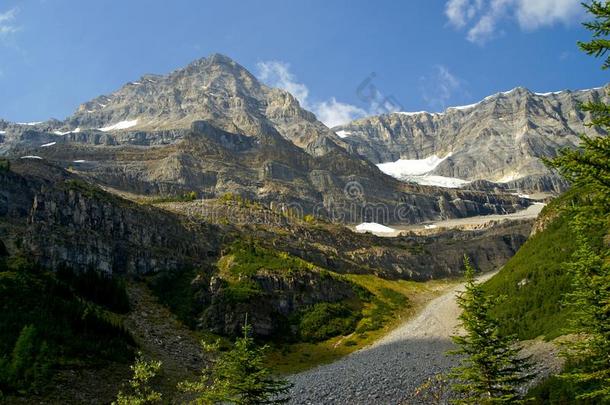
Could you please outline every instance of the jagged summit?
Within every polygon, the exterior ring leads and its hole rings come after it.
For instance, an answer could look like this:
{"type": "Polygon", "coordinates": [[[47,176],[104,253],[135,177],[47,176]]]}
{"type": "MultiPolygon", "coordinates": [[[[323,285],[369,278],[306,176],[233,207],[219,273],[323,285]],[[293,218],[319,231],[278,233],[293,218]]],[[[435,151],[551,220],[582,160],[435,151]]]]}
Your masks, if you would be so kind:
{"type": "Polygon", "coordinates": [[[267,135],[271,127],[284,137],[313,154],[324,154],[338,145],[344,146],[342,141],[310,112],[303,109],[292,95],[283,90],[270,88],[261,83],[245,68],[227,56],[220,54],[213,54],[191,63],[166,75],[145,75],[135,81],[129,82],[114,93],[103,95],[81,105],[73,116],[66,119],[58,130],[62,132],[91,129],[106,131],[127,130],[141,130],[152,131],[190,128],[193,122],[205,120],[226,131],[251,136],[267,135]]]}
{"type": "Polygon", "coordinates": [[[584,125],[591,119],[578,106],[585,101],[607,98],[605,88],[544,93],[537,93],[523,87],[518,87],[511,90],[494,94],[474,104],[447,108],[443,113],[394,113],[360,119],[333,129],[347,135],[344,139],[359,155],[376,164],[433,157],[446,158],[427,175],[442,176],[462,182],[482,180],[504,183],[510,188],[532,191],[560,191],[565,185],[560,178],[547,169],[540,158],[554,156],[561,148],[578,146],[579,141],[578,134],[585,133],[591,136],[606,135],[601,129],[584,125]]]}

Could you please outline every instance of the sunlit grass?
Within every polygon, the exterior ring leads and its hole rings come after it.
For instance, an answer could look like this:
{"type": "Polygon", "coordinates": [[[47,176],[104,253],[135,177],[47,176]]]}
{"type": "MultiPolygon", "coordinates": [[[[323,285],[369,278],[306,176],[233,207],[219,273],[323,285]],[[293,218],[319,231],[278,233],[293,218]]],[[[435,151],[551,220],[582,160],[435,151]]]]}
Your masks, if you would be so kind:
{"type": "Polygon", "coordinates": [[[426,282],[419,282],[400,280],[390,280],[382,279],[373,275],[345,275],[348,279],[372,292],[375,297],[363,307],[363,317],[354,333],[346,336],[338,336],[319,343],[301,343],[278,345],[273,347],[267,356],[268,365],[281,374],[292,374],[312,368],[318,365],[329,363],[367,346],[384,336],[393,329],[419,312],[428,302],[456,284],[459,280],[437,280],[426,282]],[[372,330],[366,330],[368,320],[380,327],[372,330]]]}

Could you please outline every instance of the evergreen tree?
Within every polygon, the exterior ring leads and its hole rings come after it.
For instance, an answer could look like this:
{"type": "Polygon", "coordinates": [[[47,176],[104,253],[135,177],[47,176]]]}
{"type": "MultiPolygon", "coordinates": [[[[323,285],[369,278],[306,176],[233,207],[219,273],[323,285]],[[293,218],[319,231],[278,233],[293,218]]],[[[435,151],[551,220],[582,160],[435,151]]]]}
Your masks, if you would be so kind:
{"type": "MultiPolygon", "coordinates": [[[[610,251],[609,247],[610,241],[610,137],[589,138],[582,135],[582,148],[578,150],[565,150],[555,159],[546,163],[558,170],[575,185],[586,191],[586,198],[581,198],[578,204],[570,208],[573,218],[571,225],[576,237],[577,249],[567,267],[573,277],[573,292],[566,295],[566,302],[575,312],[571,331],[579,336],[568,343],[565,353],[569,365],[561,376],[577,386],[576,399],[610,403],[610,251]]],[[[603,69],[610,67],[610,58],[607,54],[610,47],[610,2],[595,1],[584,5],[594,20],[583,25],[594,33],[591,42],[579,42],[580,49],[596,57],[606,56],[603,69]]],[[[600,101],[593,101],[583,105],[583,110],[591,112],[591,124],[610,132],[610,106],[600,101]]]]}
{"type": "MultiPolygon", "coordinates": [[[[183,391],[196,394],[197,398],[192,402],[196,404],[209,404],[228,403],[242,405],[265,404],[277,404],[286,403],[289,399],[286,395],[290,388],[290,384],[284,380],[274,378],[271,372],[264,364],[264,356],[267,346],[261,347],[257,346],[251,336],[251,328],[246,324],[243,329],[243,336],[237,339],[233,349],[220,355],[211,368],[203,370],[201,380],[194,382],[183,382],[178,386],[183,391]]],[[[206,351],[217,351],[218,344],[212,346],[204,345],[206,351]]]]}
{"type": "Polygon", "coordinates": [[[498,322],[490,315],[490,311],[498,301],[486,294],[481,285],[475,281],[474,270],[466,256],[464,262],[466,270],[466,282],[465,291],[458,295],[457,302],[463,313],[458,317],[466,334],[451,337],[460,348],[449,353],[460,356],[461,364],[452,370],[450,377],[455,380],[452,386],[453,390],[460,395],[456,403],[479,403],[483,404],[502,403],[513,403],[519,400],[518,387],[530,379],[532,375],[528,374],[529,365],[529,359],[520,356],[513,337],[500,335],[498,322]]]}
{"type": "Polygon", "coordinates": [[[140,352],[134,364],[131,367],[133,375],[129,383],[131,393],[127,394],[120,390],[113,405],[145,405],[161,403],[162,395],[151,387],[150,380],[158,375],[162,365],[160,361],[146,361],[140,352]]]}

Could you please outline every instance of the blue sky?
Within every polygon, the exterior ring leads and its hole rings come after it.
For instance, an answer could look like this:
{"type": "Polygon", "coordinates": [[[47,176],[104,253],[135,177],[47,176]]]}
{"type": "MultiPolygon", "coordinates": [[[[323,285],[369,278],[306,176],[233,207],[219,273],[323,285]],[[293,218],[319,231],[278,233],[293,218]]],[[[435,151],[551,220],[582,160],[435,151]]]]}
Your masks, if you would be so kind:
{"type": "Polygon", "coordinates": [[[396,1],[323,0],[281,1],[277,0],[235,1],[78,0],[1,0],[0,5],[0,117],[12,121],[38,121],[52,117],[63,119],[74,111],[79,104],[101,94],[109,93],[145,73],[166,73],[213,52],[225,53],[269,83],[291,89],[305,105],[331,124],[384,110],[439,111],[449,106],[475,102],[490,94],[520,85],[539,92],[597,87],[607,83],[607,75],[600,70],[601,61],[582,54],[576,47],[576,40],[587,40],[590,36],[579,24],[584,19],[579,0],[444,0],[396,1]]]}

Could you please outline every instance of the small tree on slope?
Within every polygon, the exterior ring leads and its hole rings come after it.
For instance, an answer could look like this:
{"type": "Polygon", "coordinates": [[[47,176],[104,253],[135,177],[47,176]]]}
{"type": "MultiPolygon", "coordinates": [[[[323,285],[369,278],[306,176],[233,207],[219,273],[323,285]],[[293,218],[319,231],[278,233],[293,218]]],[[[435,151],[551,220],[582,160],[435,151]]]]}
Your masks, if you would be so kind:
{"type": "MultiPolygon", "coordinates": [[[[288,402],[289,398],[286,396],[291,386],[287,381],[273,377],[272,373],[264,364],[264,353],[267,347],[258,347],[251,336],[251,328],[246,324],[243,329],[243,337],[237,339],[233,349],[220,355],[217,361],[212,365],[211,369],[204,369],[201,379],[195,382],[184,382],[179,385],[180,390],[194,394],[198,397],[192,403],[199,404],[211,404],[226,403],[242,405],[267,404],[280,404],[288,402]]],[[[206,350],[210,350],[210,346],[205,346],[206,350]]]]}
{"type": "Polygon", "coordinates": [[[157,403],[161,403],[162,395],[151,387],[150,380],[157,376],[161,368],[161,361],[146,361],[140,352],[134,364],[131,368],[133,375],[129,382],[130,393],[119,392],[116,400],[112,405],[148,405],[157,403]]]}
{"type": "Polygon", "coordinates": [[[461,365],[454,368],[449,376],[456,381],[452,385],[453,390],[461,396],[455,403],[479,403],[483,404],[502,403],[514,403],[519,400],[518,387],[530,379],[533,375],[527,373],[530,366],[528,358],[519,357],[519,349],[514,346],[514,338],[500,335],[497,321],[490,315],[490,311],[496,302],[493,298],[486,295],[480,285],[475,281],[474,270],[466,256],[464,262],[466,269],[466,284],[465,291],[458,295],[458,304],[462,311],[459,319],[466,334],[453,336],[453,340],[460,348],[449,353],[461,356],[461,365]]]}

